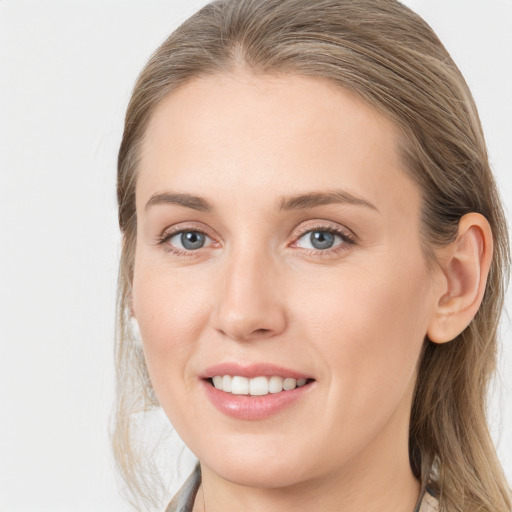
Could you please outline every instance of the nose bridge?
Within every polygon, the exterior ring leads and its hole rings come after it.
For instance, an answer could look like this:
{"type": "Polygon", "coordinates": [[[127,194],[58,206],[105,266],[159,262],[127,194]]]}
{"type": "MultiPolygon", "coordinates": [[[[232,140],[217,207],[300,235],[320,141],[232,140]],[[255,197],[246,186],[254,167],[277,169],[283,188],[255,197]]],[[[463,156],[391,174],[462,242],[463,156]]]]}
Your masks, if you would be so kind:
{"type": "Polygon", "coordinates": [[[266,248],[255,248],[253,244],[239,244],[226,254],[221,279],[221,286],[217,296],[213,322],[216,329],[228,337],[241,341],[258,337],[268,337],[279,333],[284,329],[286,322],[285,312],[280,301],[278,290],[278,271],[275,260],[266,248]]]}

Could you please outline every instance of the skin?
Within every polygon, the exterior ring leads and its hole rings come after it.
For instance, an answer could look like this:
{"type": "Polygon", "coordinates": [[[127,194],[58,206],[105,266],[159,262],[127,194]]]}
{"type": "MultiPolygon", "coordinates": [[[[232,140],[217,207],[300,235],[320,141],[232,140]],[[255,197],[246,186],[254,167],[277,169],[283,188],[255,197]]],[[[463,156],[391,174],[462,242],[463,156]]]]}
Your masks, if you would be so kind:
{"type": "Polygon", "coordinates": [[[407,451],[409,418],[419,353],[447,284],[427,266],[420,239],[420,195],[417,185],[406,175],[398,149],[399,132],[392,123],[349,93],[319,79],[300,77],[257,77],[242,71],[233,74],[197,79],[168,96],[156,109],[146,132],[136,189],[138,229],[133,287],[133,310],[141,329],[147,365],[157,397],[175,429],[200,461],[204,479],[193,510],[298,511],[413,511],[420,489],[410,470],[407,451]],[[209,366],[226,361],[245,364],[269,362],[311,375],[316,379],[301,401],[264,420],[248,421],[227,417],[213,407],[205,395],[197,376],[209,366]],[[279,209],[284,197],[341,190],[369,204],[345,201],[299,208],[279,209]],[[152,197],[165,192],[188,194],[208,200],[212,208],[207,211],[172,203],[146,205],[152,197]],[[187,251],[179,247],[179,236],[162,240],[173,229],[205,232],[208,237],[203,248],[187,251]],[[321,251],[309,249],[307,232],[337,229],[344,235],[335,239],[333,248],[321,251]]]}

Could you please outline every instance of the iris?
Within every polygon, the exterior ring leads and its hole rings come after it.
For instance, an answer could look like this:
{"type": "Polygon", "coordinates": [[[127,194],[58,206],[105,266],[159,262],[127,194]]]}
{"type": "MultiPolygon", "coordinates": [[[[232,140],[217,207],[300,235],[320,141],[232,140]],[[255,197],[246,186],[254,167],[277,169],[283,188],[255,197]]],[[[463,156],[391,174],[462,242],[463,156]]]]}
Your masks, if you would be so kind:
{"type": "Polygon", "coordinates": [[[202,233],[194,231],[186,231],[181,234],[180,240],[183,247],[188,250],[193,250],[198,249],[203,247],[205,242],[205,235],[202,233]]]}
{"type": "Polygon", "coordinates": [[[312,246],[316,249],[322,250],[331,248],[333,246],[335,237],[334,234],[326,231],[313,231],[310,235],[310,241],[312,246]]]}

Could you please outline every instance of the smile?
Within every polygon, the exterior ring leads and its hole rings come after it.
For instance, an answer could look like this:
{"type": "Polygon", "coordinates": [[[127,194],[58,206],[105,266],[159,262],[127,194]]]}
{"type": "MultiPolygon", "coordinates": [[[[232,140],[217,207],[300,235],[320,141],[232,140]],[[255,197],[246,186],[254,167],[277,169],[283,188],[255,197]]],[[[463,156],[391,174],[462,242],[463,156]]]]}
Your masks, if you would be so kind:
{"type": "Polygon", "coordinates": [[[216,409],[225,415],[240,420],[264,420],[295,406],[300,403],[313,392],[317,384],[317,380],[312,376],[302,371],[264,362],[245,365],[233,362],[224,362],[207,368],[198,376],[201,387],[207,398],[216,409]]]}
{"type": "Polygon", "coordinates": [[[280,393],[284,391],[291,391],[298,387],[306,386],[307,379],[303,378],[297,379],[288,377],[274,376],[269,377],[263,376],[259,376],[251,378],[235,375],[217,375],[211,378],[212,385],[218,390],[235,395],[264,396],[270,394],[280,393]]]}

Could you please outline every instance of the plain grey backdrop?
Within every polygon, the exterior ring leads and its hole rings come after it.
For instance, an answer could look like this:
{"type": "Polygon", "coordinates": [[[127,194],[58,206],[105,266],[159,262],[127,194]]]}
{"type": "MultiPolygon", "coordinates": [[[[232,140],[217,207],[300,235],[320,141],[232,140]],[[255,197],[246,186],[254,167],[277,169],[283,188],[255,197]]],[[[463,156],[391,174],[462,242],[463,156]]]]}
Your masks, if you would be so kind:
{"type": "MultiPolygon", "coordinates": [[[[114,392],[113,345],[115,290],[119,248],[115,196],[115,165],[124,112],[134,80],[149,55],[180,22],[206,2],[197,0],[150,0],[42,1],[0,0],[0,512],[119,511],[131,510],[118,494],[110,450],[107,427],[114,392]]],[[[433,26],[466,76],[479,107],[493,165],[510,219],[512,214],[512,0],[406,0],[433,26]]],[[[503,319],[500,374],[491,399],[492,432],[508,477],[512,481],[512,330],[508,318],[503,319]]]]}

